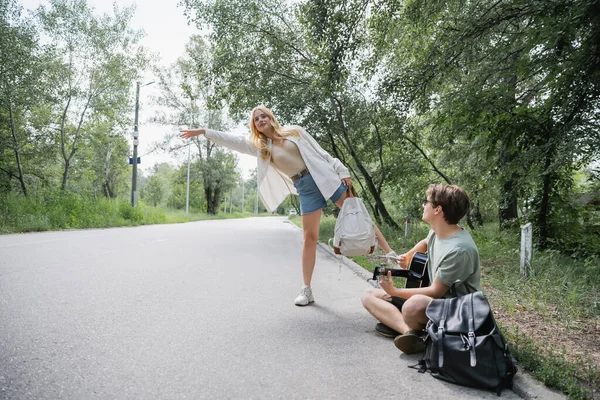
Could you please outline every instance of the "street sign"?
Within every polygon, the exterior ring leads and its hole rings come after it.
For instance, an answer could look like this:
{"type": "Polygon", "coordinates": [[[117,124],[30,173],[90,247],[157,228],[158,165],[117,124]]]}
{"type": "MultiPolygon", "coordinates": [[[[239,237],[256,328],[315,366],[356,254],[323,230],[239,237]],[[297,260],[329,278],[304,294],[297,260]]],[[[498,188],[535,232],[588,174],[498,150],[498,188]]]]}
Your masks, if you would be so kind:
{"type": "MultiPolygon", "coordinates": [[[[129,164],[132,165],[133,165],[133,157],[129,157],[129,164]]],[[[141,157],[137,157],[137,164],[141,164],[141,157]]]]}

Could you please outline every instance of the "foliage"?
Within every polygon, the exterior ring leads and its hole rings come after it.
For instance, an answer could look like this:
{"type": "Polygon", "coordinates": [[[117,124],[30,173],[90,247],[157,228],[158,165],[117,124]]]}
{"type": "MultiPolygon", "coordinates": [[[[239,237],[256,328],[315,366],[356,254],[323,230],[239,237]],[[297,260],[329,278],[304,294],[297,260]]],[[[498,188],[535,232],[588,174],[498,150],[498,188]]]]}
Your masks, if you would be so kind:
{"type": "Polygon", "coordinates": [[[115,112],[129,110],[130,98],[130,86],[139,76],[139,69],[143,68],[146,60],[137,43],[142,36],[128,27],[129,22],[133,15],[133,8],[121,10],[115,7],[114,16],[104,15],[97,18],[84,0],[51,0],[50,7],[42,6],[37,11],[43,32],[52,40],[52,49],[56,59],[52,75],[53,84],[51,92],[55,104],[52,109],[57,122],[53,127],[57,132],[55,138],[63,164],[61,187],[65,190],[74,163],[78,160],[76,156],[80,142],[84,141],[94,127],[93,123],[104,121],[109,124],[109,131],[118,123],[115,112]]]}
{"type": "Polygon", "coordinates": [[[52,0],[39,7],[31,18],[24,18],[14,1],[2,2],[0,9],[2,36],[2,65],[0,83],[0,150],[2,156],[0,163],[0,184],[3,192],[19,190],[26,196],[58,186],[82,194],[114,198],[127,191],[126,164],[128,150],[124,135],[130,122],[131,98],[131,86],[148,60],[139,44],[140,34],[128,26],[133,14],[133,8],[120,9],[115,6],[113,15],[96,15],[86,2],[81,0],[52,0]]]}
{"type": "Polygon", "coordinates": [[[393,226],[395,222],[389,213],[381,196],[382,186],[391,175],[387,172],[393,161],[383,156],[383,150],[386,144],[381,137],[392,133],[391,129],[380,130],[376,123],[378,112],[377,104],[368,98],[371,94],[363,78],[357,75],[354,67],[359,51],[365,22],[363,15],[365,2],[357,1],[313,2],[301,3],[273,1],[248,3],[239,1],[209,2],[192,0],[184,2],[189,16],[201,26],[208,25],[213,29],[208,37],[214,48],[209,76],[218,89],[213,95],[214,102],[225,100],[236,117],[242,117],[256,105],[263,104],[273,109],[282,123],[302,125],[319,141],[324,148],[347,165],[354,174],[357,187],[361,188],[378,218],[393,226]]]}
{"type": "Polygon", "coordinates": [[[3,1],[0,5],[0,35],[3,39],[0,43],[0,155],[0,187],[2,191],[18,190],[27,196],[29,186],[34,185],[42,175],[43,165],[53,162],[50,149],[51,144],[36,129],[42,125],[49,123],[48,108],[50,104],[44,89],[48,85],[49,75],[46,69],[53,64],[49,52],[40,45],[39,36],[33,20],[22,17],[22,11],[15,1],[3,1]]]}
{"type": "Polygon", "coordinates": [[[458,0],[442,4],[411,1],[402,4],[392,1],[379,2],[380,13],[374,14],[372,34],[382,53],[388,55],[382,68],[383,77],[380,88],[397,107],[412,106],[415,114],[411,123],[425,133],[430,154],[446,170],[454,171],[454,176],[475,198],[476,204],[489,188],[497,193],[497,203],[501,226],[513,225],[519,217],[533,222],[540,247],[562,247],[563,235],[570,227],[568,222],[578,219],[578,210],[572,206],[573,173],[581,167],[597,159],[598,131],[597,127],[599,83],[597,51],[598,47],[597,33],[600,20],[600,8],[597,2],[541,1],[469,2],[458,0]]]}
{"type": "MultiPolygon", "coordinates": [[[[211,102],[210,96],[214,93],[214,86],[207,76],[207,71],[211,66],[210,62],[212,49],[199,36],[193,36],[186,47],[186,54],[179,59],[172,69],[156,69],[159,80],[159,85],[162,92],[158,99],[158,103],[163,106],[163,113],[156,119],[162,123],[195,127],[203,126],[214,130],[225,130],[227,126],[226,119],[222,108],[219,104],[211,102]]],[[[193,144],[197,151],[194,157],[193,181],[197,186],[201,185],[204,192],[204,202],[207,213],[216,214],[221,200],[225,193],[231,189],[239,179],[236,172],[237,158],[228,151],[207,140],[199,138],[194,138],[189,145],[193,144]]],[[[177,140],[175,144],[171,145],[173,137],[166,137],[163,146],[173,152],[177,151],[182,148],[181,140],[177,140]]]]}
{"type": "MultiPolygon", "coordinates": [[[[332,154],[350,168],[356,187],[380,225],[400,228],[419,219],[421,197],[428,184],[441,181],[462,185],[472,197],[472,210],[466,223],[473,228],[494,220],[506,230],[531,221],[539,249],[557,249],[570,256],[589,258],[600,253],[597,218],[599,202],[592,196],[600,185],[596,166],[600,139],[598,126],[599,72],[597,33],[600,19],[600,6],[594,0],[475,2],[455,0],[444,3],[387,0],[367,1],[222,1],[184,0],[182,4],[190,21],[201,24],[203,35],[191,37],[184,55],[171,68],[155,69],[162,94],[156,99],[162,111],[155,121],[178,126],[206,126],[224,131],[234,126],[229,117],[245,118],[249,109],[261,103],[271,107],[284,123],[301,124],[332,154]]],[[[125,198],[129,189],[127,127],[132,116],[132,85],[148,62],[144,49],[139,46],[140,33],[129,28],[134,8],[115,8],[111,14],[97,15],[84,0],[51,0],[27,18],[15,0],[7,0],[1,4],[0,136],[0,192],[37,196],[56,185],[85,197],[125,198]]],[[[194,140],[190,184],[192,206],[216,213],[227,196],[241,187],[234,156],[203,139],[194,140]]],[[[183,167],[176,173],[149,177],[142,194],[149,203],[185,208],[187,177],[183,167]]],[[[169,136],[160,147],[182,154],[186,143],[169,136]]],[[[244,205],[252,203],[255,185],[248,184],[244,205]]],[[[285,203],[281,212],[294,204],[285,203]]]]}
{"type": "Polygon", "coordinates": [[[165,214],[162,209],[147,206],[142,202],[138,203],[138,207],[132,207],[129,201],[102,198],[96,199],[83,197],[73,192],[54,189],[40,194],[36,197],[31,196],[25,197],[21,194],[10,194],[0,196],[0,226],[0,233],[26,232],[68,229],[98,228],[161,223],[167,222],[165,214]]]}

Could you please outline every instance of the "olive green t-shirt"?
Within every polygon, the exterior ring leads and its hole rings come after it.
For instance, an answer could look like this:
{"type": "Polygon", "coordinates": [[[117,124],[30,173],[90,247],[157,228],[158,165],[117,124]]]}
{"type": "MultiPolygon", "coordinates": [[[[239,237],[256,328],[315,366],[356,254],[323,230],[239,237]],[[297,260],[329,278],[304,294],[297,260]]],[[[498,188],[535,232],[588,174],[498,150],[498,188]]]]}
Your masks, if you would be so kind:
{"type": "MultiPolygon", "coordinates": [[[[429,277],[433,277],[438,279],[445,285],[451,287],[454,282],[461,281],[462,283],[456,285],[457,296],[461,296],[480,290],[480,262],[478,250],[470,234],[462,228],[458,233],[448,238],[439,238],[431,229],[427,237],[428,269],[429,277]]],[[[450,288],[444,297],[448,298],[452,296],[452,292],[450,288]]]]}

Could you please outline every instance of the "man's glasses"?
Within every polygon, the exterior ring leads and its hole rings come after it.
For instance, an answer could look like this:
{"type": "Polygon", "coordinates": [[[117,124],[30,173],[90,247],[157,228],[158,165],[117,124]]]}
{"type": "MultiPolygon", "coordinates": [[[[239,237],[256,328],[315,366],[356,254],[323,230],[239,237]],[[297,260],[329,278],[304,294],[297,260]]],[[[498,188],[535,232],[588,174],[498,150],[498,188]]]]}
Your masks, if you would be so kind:
{"type": "Polygon", "coordinates": [[[424,199],[422,203],[423,206],[425,206],[429,203],[431,202],[427,199],[424,199]]]}

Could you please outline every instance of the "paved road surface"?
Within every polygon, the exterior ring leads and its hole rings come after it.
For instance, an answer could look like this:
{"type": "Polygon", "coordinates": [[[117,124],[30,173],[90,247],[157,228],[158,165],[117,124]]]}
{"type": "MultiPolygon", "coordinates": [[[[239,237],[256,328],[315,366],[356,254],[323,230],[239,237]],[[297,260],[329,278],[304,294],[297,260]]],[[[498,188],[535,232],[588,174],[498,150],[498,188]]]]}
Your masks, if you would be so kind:
{"type": "MultiPolygon", "coordinates": [[[[497,399],[495,394],[447,384],[407,367],[416,363],[420,356],[405,356],[395,349],[392,342],[373,333],[375,322],[362,307],[359,297],[369,284],[320,248],[313,284],[317,303],[308,307],[297,307],[292,303],[301,286],[301,231],[284,218],[272,217],[109,229],[42,233],[0,236],[0,399],[384,399],[388,398],[421,399],[443,398],[460,399],[497,399]]],[[[502,399],[520,398],[513,391],[504,391],[502,399]]]]}

